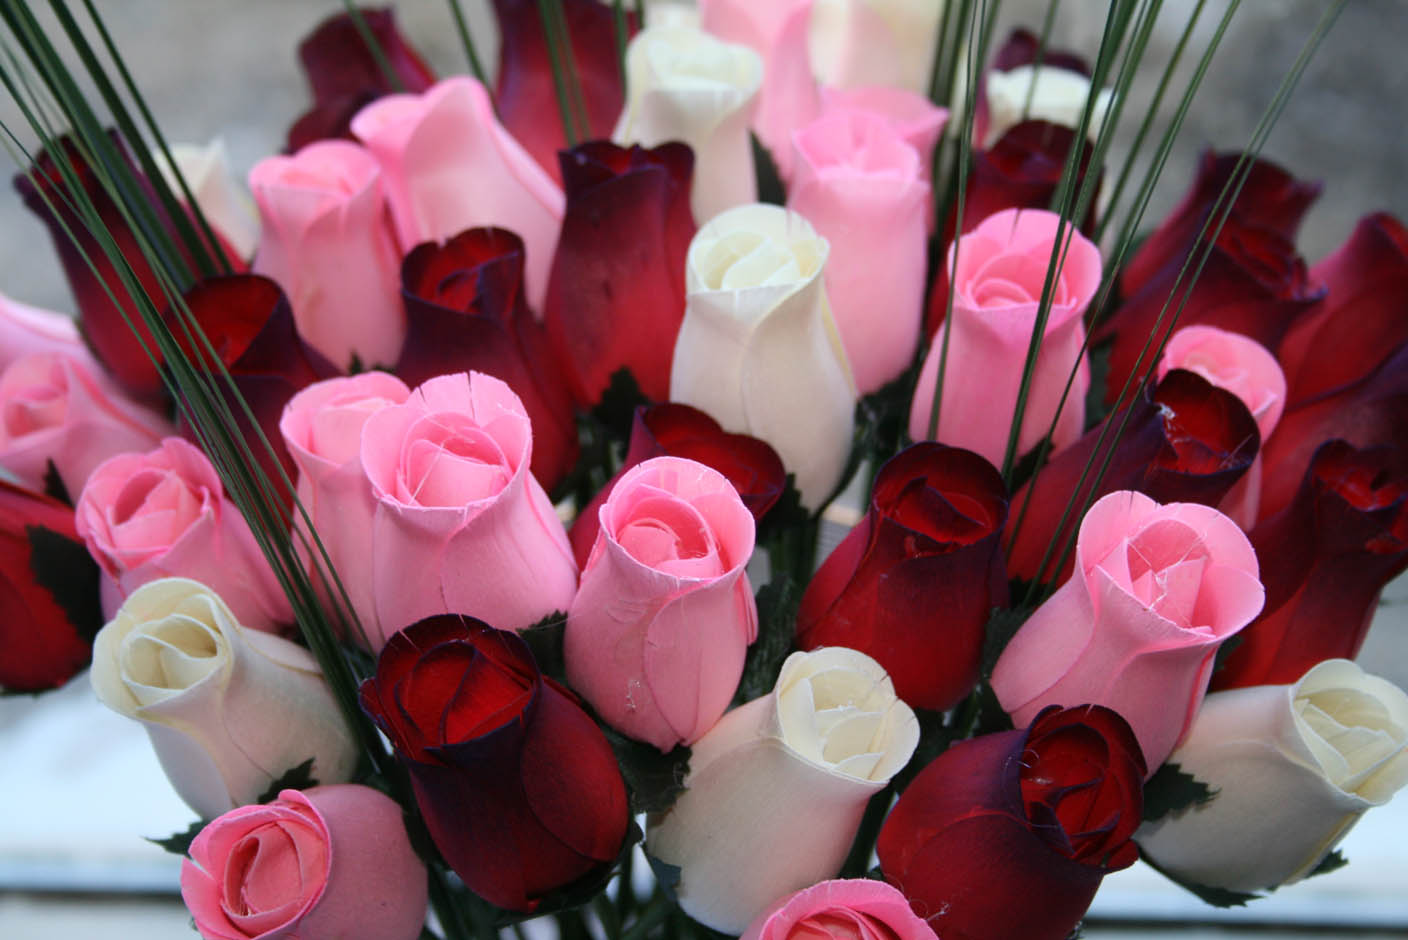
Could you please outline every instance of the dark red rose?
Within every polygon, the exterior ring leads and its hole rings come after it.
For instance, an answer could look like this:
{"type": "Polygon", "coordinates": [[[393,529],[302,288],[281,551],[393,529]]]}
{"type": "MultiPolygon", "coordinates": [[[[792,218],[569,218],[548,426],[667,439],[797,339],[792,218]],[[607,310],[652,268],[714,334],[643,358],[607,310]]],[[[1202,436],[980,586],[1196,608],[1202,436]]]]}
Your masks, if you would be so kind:
{"type": "Polygon", "coordinates": [[[1033,580],[1049,545],[1056,543],[1040,580],[1059,584],[1069,576],[1073,563],[1073,551],[1059,571],[1053,567],[1065,543],[1080,526],[1079,507],[1117,490],[1136,490],[1160,502],[1194,502],[1216,507],[1251,466],[1260,446],[1259,430],[1248,408],[1235,394],[1213,385],[1192,371],[1171,369],[1154,390],[1131,407],[1114,412],[1074,444],[1055,455],[1034,480],[1015,494],[1010,515],[1013,527],[1021,520],[1015,543],[1008,533],[1008,570],[1015,576],[1033,580]],[[1105,426],[1109,426],[1091,471],[1081,478],[1105,426]],[[1096,475],[1119,434],[1103,477],[1095,487],[1096,475]],[[1072,494],[1081,498],[1070,516],[1060,522],[1072,494]],[[1032,504],[1022,519],[1022,508],[1029,499],[1032,504]]]}
{"type": "Polygon", "coordinates": [[[1311,666],[1330,658],[1354,659],[1362,646],[1384,584],[1408,568],[1408,442],[1400,440],[1395,448],[1358,449],[1337,439],[1319,447],[1294,501],[1278,514],[1259,523],[1249,535],[1259,562],[1267,599],[1260,616],[1238,634],[1239,642],[1212,681],[1213,690],[1297,682],[1311,666]]]}
{"type": "MultiPolygon", "coordinates": [[[[545,170],[561,184],[558,151],[567,147],[554,83],[551,60],[537,0],[494,0],[493,6],[502,38],[494,103],[503,124],[545,170]]],[[[594,0],[559,0],[566,34],[570,38],[571,52],[588,127],[576,129],[579,141],[609,138],[624,104],[624,84],[616,52],[614,13],[610,6],[594,0]]],[[[628,12],[627,34],[634,34],[636,15],[628,12]]]]}
{"type": "Polygon", "coordinates": [[[568,535],[579,567],[584,569],[599,530],[599,511],[620,477],[637,464],[657,456],[673,456],[695,460],[720,472],[728,479],[756,520],[760,521],[780,497],[786,484],[786,474],[780,458],[772,447],[762,440],[746,435],[726,432],[709,414],[687,405],[674,402],[636,408],[627,454],[619,471],[578,515],[568,535]]]}
{"type": "MultiPolygon", "coordinates": [[[[348,13],[341,12],[324,19],[298,46],[298,56],[314,97],[314,107],[295,122],[288,134],[287,148],[291,153],[316,140],[334,138],[352,139],[349,129],[350,120],[362,106],[377,98],[397,90],[386,77],[366,41],[348,13]]],[[[360,9],[364,22],[406,92],[422,92],[434,84],[435,76],[397,30],[392,9],[360,9]]]]}
{"type": "Polygon", "coordinates": [[[514,633],[496,630],[473,618],[445,614],[420,621],[394,635],[379,654],[375,676],[361,684],[361,705],[388,737],[411,777],[416,801],[440,854],[472,891],[501,908],[531,912],[545,896],[615,859],[622,845],[629,820],[625,788],[613,753],[603,734],[566,689],[541,676],[526,643],[514,633]]]}
{"type": "Polygon", "coordinates": [[[561,163],[566,193],[566,209],[545,302],[544,319],[551,339],[566,369],[575,399],[585,407],[595,405],[616,370],[629,367],[646,399],[662,402],[668,398],[672,353],[685,308],[685,257],[695,230],[689,195],[694,156],[686,145],[672,142],[650,150],[595,141],[562,153],[561,163]]]}
{"type": "MultiPolygon", "coordinates": [[[[1034,64],[1041,45],[1040,39],[1035,33],[1023,28],[1016,28],[993,55],[990,68],[999,71],[1009,71],[1022,66],[1034,64]]],[[[1040,54],[1043,65],[1075,72],[1090,77],[1091,71],[1084,58],[1073,52],[1048,48],[1040,54]]]]}
{"type": "Polygon", "coordinates": [[[1087,909],[1104,875],[1131,866],[1139,854],[1131,838],[1142,818],[1145,765],[1139,745],[1126,721],[1110,708],[1086,705],[1062,709],[1054,705],[1040,712],[1029,729],[987,735],[954,744],[923,770],[902,794],[881,830],[876,849],[885,879],[904,893],[913,908],[945,940],[1066,940],[1087,909]]]}
{"type": "Polygon", "coordinates": [[[1007,491],[998,471],[978,454],[932,442],[916,443],[887,462],[877,475],[866,515],[819,567],[802,599],[797,619],[798,647],[843,646],[869,654],[889,673],[898,695],[911,706],[936,710],[950,709],[970,693],[977,681],[985,627],[993,608],[1007,606],[1007,577],[999,539],[1007,518],[1007,491]]]}
{"type": "Polygon", "coordinates": [[[507,383],[523,402],[533,428],[532,473],[548,492],[565,476],[577,458],[578,443],[570,396],[543,326],[534,319],[523,296],[524,246],[518,235],[503,229],[475,228],[461,233],[443,244],[419,244],[402,262],[402,295],[407,315],[407,334],[394,374],[413,387],[435,376],[472,370],[489,374],[507,383]]]}
{"type": "Polygon", "coordinates": [[[93,637],[103,622],[99,598],[99,570],[75,530],[73,509],[55,500],[0,480],[0,651],[0,688],[10,692],[36,692],[60,686],[90,662],[93,637]]]}

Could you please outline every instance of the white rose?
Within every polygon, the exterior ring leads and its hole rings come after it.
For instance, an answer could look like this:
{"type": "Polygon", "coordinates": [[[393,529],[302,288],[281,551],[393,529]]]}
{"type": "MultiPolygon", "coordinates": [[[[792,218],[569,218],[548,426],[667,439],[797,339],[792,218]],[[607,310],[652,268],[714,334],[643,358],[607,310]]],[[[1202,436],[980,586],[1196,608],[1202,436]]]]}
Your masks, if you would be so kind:
{"type": "Polygon", "coordinates": [[[814,73],[823,84],[841,87],[885,85],[905,88],[927,96],[934,51],[944,7],[942,0],[814,0],[809,31],[809,47],[814,73]]]}
{"type": "Polygon", "coordinates": [[[91,681],[100,701],[115,711],[144,723],[163,768],[178,794],[203,818],[210,819],[241,805],[254,803],[281,774],[313,757],[312,775],[321,785],[349,781],[359,752],[313,657],[303,648],[273,635],[240,627],[223,601],[199,582],[174,577],[150,582],[135,590],[95,639],[91,681]]]}
{"type": "Polygon", "coordinates": [[[1261,686],[1209,694],[1185,739],[1168,760],[1218,791],[1210,802],[1143,826],[1135,836],[1145,856],[1178,877],[1203,885],[1241,891],[1265,890],[1303,878],[1317,866],[1369,807],[1383,804],[1408,781],[1408,695],[1386,680],[1364,673],[1355,663],[1338,659],[1319,663],[1293,685],[1261,686]]]}
{"type": "Polygon", "coordinates": [[[803,217],[775,205],[748,205],[721,214],[699,230],[689,247],[686,270],[687,308],[676,343],[671,374],[671,399],[706,410],[729,431],[746,433],[765,440],[777,450],[789,472],[794,473],[803,504],[815,510],[839,482],[851,447],[856,391],[823,284],[822,274],[830,247],[803,217]]]}
{"type": "MultiPolygon", "coordinates": [[[[1027,120],[1040,120],[1071,128],[1077,128],[1091,89],[1090,79],[1076,71],[1044,65],[1037,69],[1027,64],[1006,72],[994,70],[986,75],[986,95],[989,113],[986,145],[990,146],[1012,127],[1023,121],[1024,107],[1027,120]],[[1029,92],[1034,82],[1036,88],[1031,93],[1030,107],[1026,107],[1029,92]]],[[[1087,136],[1093,144],[1098,136],[1111,103],[1112,91],[1103,88],[1097,94],[1087,129],[1087,136]]]]}
{"type": "Polygon", "coordinates": [[[693,746],[686,788],[669,812],[649,822],[646,850],[654,857],[682,869],[676,891],[682,909],[709,927],[737,934],[778,898],[837,875],[854,838],[867,802],[910,760],[920,735],[913,711],[896,697],[888,675],[872,658],[850,649],[835,647],[793,654],[783,663],[774,692],[729,712],[693,746]]]}
{"type": "MultiPolygon", "coordinates": [[[[245,261],[252,257],[258,244],[260,229],[258,214],[251,196],[235,179],[230,170],[223,139],[217,137],[207,145],[175,143],[169,146],[172,159],[184,179],[202,213],[213,228],[228,241],[230,247],[245,261]]],[[[169,187],[178,198],[182,198],[182,193],[170,165],[160,151],[155,150],[153,156],[169,187]]]]}
{"type": "Polygon", "coordinates": [[[749,130],[753,108],[763,78],[763,60],[749,47],[723,42],[693,27],[651,25],[631,39],[626,58],[628,97],[611,139],[622,146],[637,143],[650,148],[673,139],[683,141],[693,149],[695,157],[691,204],[696,220],[706,220],[726,209],[756,200],[756,183],[749,130]]]}

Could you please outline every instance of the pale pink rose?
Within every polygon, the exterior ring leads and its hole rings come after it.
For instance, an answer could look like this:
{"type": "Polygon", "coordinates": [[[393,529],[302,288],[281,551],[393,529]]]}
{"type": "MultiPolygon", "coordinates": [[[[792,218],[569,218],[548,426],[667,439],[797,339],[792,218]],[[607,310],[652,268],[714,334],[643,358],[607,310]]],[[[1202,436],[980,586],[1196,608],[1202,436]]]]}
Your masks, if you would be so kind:
{"type": "Polygon", "coordinates": [[[168,437],[151,452],[121,454],[94,469],[76,503],[76,530],[105,574],[115,583],[110,597],[122,601],[140,586],[157,578],[178,577],[197,580],[219,595],[244,627],[271,632],[294,621],[291,606],[245,520],[226,498],[216,471],[202,452],[180,438],[168,437]]]}
{"type": "Polygon", "coordinates": [[[747,45],[761,56],[768,56],[791,7],[788,2],[758,2],[754,0],[698,0],[700,28],[731,43],[747,45]]]}
{"type": "Polygon", "coordinates": [[[742,936],[742,940],[937,940],[934,930],[912,911],[908,901],[900,891],[886,882],[862,878],[824,881],[788,896],[752,922],[742,936]]]}
{"type": "Polygon", "coordinates": [[[377,503],[361,465],[361,431],[368,418],[381,409],[403,403],[411,392],[398,378],[384,372],[374,371],[348,377],[335,378],[310,385],[292,398],[284,410],[279,427],[289,452],[298,468],[297,496],[335,570],[365,635],[357,638],[372,652],[379,651],[386,637],[377,627],[373,588],[374,572],[368,537],[377,503]]]}
{"type": "MultiPolygon", "coordinates": [[[[916,440],[929,439],[928,428],[945,331],[950,331],[937,441],[973,450],[998,466],[1002,462],[1020,387],[1022,374],[1057,233],[1059,215],[1048,211],[1007,209],[988,217],[950,248],[945,263],[951,272],[957,251],[952,317],[936,333],[917,383],[910,416],[910,435],[916,440]]],[[[1049,313],[1018,436],[1017,456],[1032,450],[1050,430],[1055,449],[1071,444],[1083,433],[1084,401],[1090,380],[1089,364],[1081,351],[1085,336],[1082,315],[1102,280],[1100,250],[1067,223],[1062,232],[1062,240],[1069,239],[1064,262],[1055,279],[1049,313]],[[1073,369],[1077,373],[1057,419],[1057,409],[1073,369]]]]}
{"type": "Polygon", "coordinates": [[[1206,692],[1218,646],[1257,616],[1265,599],[1256,557],[1246,535],[1228,518],[1213,508],[1191,503],[1160,504],[1137,492],[1117,491],[1098,500],[1086,514],[1077,539],[1075,572],[1021,627],[1001,655],[992,676],[992,689],[1017,726],[1025,726],[1047,705],[1099,704],[1112,708],[1128,721],[1138,739],[1151,775],[1162,764],[1191,723],[1206,692]]]}
{"type": "MultiPolygon", "coordinates": [[[[1157,371],[1160,379],[1171,369],[1180,368],[1198,373],[1214,385],[1229,390],[1245,403],[1256,420],[1263,445],[1275,428],[1284,409],[1287,393],[1287,383],[1281,367],[1270,351],[1249,337],[1210,326],[1194,325],[1181,328],[1168,340],[1157,371]]],[[[1258,515],[1262,475],[1262,461],[1259,453],[1250,468],[1225,496],[1218,508],[1247,530],[1254,525],[1258,515]]]]}
{"type": "Polygon", "coordinates": [[[877,390],[906,370],[919,343],[927,265],[926,214],[930,202],[926,168],[914,148],[899,137],[884,118],[857,111],[841,111],[821,118],[793,134],[796,156],[787,207],[807,218],[832,249],[823,275],[836,324],[859,391],[863,396],[877,390]]]}
{"type": "Polygon", "coordinates": [[[747,646],[757,638],[757,613],[744,569],[754,549],[755,520],[724,475],[693,460],[666,456],[648,460],[631,469],[618,481],[600,510],[600,528],[566,621],[565,654],[569,682],[613,728],[667,752],[679,743],[691,744],[718,721],[732,699],[742,672],[747,646]]]}
{"type": "Polygon", "coordinates": [[[36,352],[14,360],[0,374],[0,464],[29,489],[43,490],[50,461],[69,494],[79,493],[94,468],[112,456],[131,451],[145,452],[174,430],[161,416],[131,401],[77,357],[68,354],[36,352]]]}
{"type": "Polygon", "coordinates": [[[769,151],[783,182],[791,179],[795,157],[792,141],[792,132],[814,121],[822,112],[821,92],[812,71],[808,42],[811,7],[811,0],[799,0],[790,10],[777,29],[771,49],[764,56],[764,72],[753,122],[753,128],[759,140],[769,151]]]}
{"type": "Polygon", "coordinates": [[[272,803],[240,807],[213,820],[194,838],[181,872],[182,897],[205,940],[286,940],[365,937],[381,940],[415,940],[425,923],[428,887],[425,867],[409,843],[398,803],[371,787],[347,784],[283,790],[272,803]]]}
{"type": "Polygon", "coordinates": [[[66,354],[81,360],[92,372],[100,369],[80,337],[75,317],[27,305],[0,294],[0,370],[22,356],[37,352],[66,354]]]}
{"type": "Polygon", "coordinates": [[[360,458],[377,503],[366,544],[372,559],[373,590],[382,643],[399,629],[430,615],[453,613],[477,617],[504,631],[524,629],[552,613],[569,609],[576,588],[577,569],[564,529],[544,491],[529,471],[532,444],[530,422],[521,401],[504,382],[478,372],[439,376],[420,385],[403,404],[384,408],[368,418],[361,434],[360,458]]]}
{"type": "Polygon", "coordinates": [[[464,75],[443,80],[422,94],[394,94],[372,102],[354,117],[350,128],[382,164],[383,180],[403,252],[426,241],[443,241],[471,227],[500,226],[514,231],[525,241],[528,300],[536,314],[541,308],[565,206],[563,191],[497,120],[488,94],[480,83],[464,75]]]}
{"type": "Polygon", "coordinates": [[[337,365],[345,369],[355,357],[367,365],[395,363],[405,334],[405,317],[400,295],[400,251],[386,217],[386,202],[377,161],[364,148],[344,140],[315,142],[292,156],[273,156],[260,161],[250,172],[248,181],[260,211],[264,231],[252,269],[279,282],[290,302],[300,336],[337,365]]]}

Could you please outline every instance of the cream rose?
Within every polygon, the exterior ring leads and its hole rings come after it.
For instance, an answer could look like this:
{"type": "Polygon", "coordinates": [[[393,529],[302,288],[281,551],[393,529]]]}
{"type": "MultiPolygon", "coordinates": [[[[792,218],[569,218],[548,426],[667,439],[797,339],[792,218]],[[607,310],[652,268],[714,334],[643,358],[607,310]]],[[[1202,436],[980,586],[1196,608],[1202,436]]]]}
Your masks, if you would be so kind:
{"type": "MultiPolygon", "coordinates": [[[[1053,66],[1035,67],[1026,64],[1005,72],[994,70],[986,75],[986,99],[989,111],[986,138],[989,145],[1002,137],[1006,131],[1024,120],[1041,120],[1071,128],[1077,127],[1091,89],[1090,79],[1078,72],[1053,66]]],[[[1102,89],[1097,94],[1087,128],[1087,136],[1093,143],[1098,136],[1111,103],[1112,90],[1102,89]]]]}
{"type": "Polygon", "coordinates": [[[172,143],[169,148],[172,161],[168,162],[160,151],[154,151],[153,156],[171,190],[180,198],[182,193],[172,168],[173,163],[184,179],[197,205],[209,223],[229,244],[243,261],[251,258],[259,242],[260,226],[257,210],[251,196],[235,179],[231,171],[223,139],[218,137],[207,144],[172,143]]]}

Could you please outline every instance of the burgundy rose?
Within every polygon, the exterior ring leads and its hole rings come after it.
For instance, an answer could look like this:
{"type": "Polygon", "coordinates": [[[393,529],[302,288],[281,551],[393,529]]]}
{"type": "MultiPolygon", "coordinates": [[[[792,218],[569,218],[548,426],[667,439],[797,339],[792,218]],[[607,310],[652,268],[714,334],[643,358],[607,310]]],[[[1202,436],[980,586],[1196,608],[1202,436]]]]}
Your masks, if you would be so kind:
{"type": "MultiPolygon", "coordinates": [[[[990,68],[994,70],[1007,71],[1026,65],[1035,65],[1041,45],[1041,40],[1035,33],[1023,28],[1016,28],[993,55],[990,68]]],[[[1084,58],[1073,52],[1048,48],[1040,52],[1041,61],[1045,65],[1079,73],[1088,77],[1092,73],[1084,58]]]]}
{"type": "Polygon", "coordinates": [[[781,496],[786,482],[785,470],[775,450],[764,441],[747,435],[725,432],[715,420],[704,412],[687,405],[667,402],[651,406],[638,407],[635,413],[627,454],[619,471],[578,515],[568,535],[579,567],[584,568],[599,529],[599,511],[621,476],[637,464],[658,456],[682,457],[700,462],[722,473],[734,487],[756,521],[760,521],[781,496]]]}
{"type": "Polygon", "coordinates": [[[1086,705],[1063,709],[1053,706],[1039,713],[1029,729],[990,734],[954,744],[915,778],[892,809],[876,845],[884,877],[909,898],[912,908],[946,940],[1065,940],[1086,911],[1104,875],[1130,866],[1139,856],[1131,838],[1142,817],[1145,764],[1138,744],[1126,721],[1111,709],[1086,705]]]}
{"type": "Polygon", "coordinates": [[[999,537],[1007,518],[1007,493],[999,473],[987,461],[972,452],[931,442],[920,442],[886,462],[876,478],[867,515],[823,562],[804,593],[797,619],[798,646],[806,651],[824,646],[844,646],[870,655],[889,673],[899,697],[914,707],[945,710],[959,703],[977,683],[985,626],[993,608],[1007,606],[1007,580],[999,537]]]}
{"type": "Polygon", "coordinates": [[[567,202],[543,314],[550,337],[566,369],[575,399],[584,406],[595,405],[618,368],[629,368],[647,399],[664,402],[669,396],[671,356],[685,309],[685,258],[695,227],[689,201],[694,155],[684,144],[670,143],[648,150],[638,146],[627,148],[597,140],[561,154],[567,202]]]}
{"type": "Polygon", "coordinates": [[[1058,584],[1071,574],[1072,556],[1058,571],[1053,567],[1063,547],[1080,525],[1079,508],[1117,490],[1136,490],[1160,503],[1191,502],[1216,507],[1247,471],[1257,454],[1261,436],[1249,408],[1233,393],[1213,385],[1196,373],[1176,368],[1168,372],[1155,389],[1129,408],[1115,412],[1047,463],[1037,477],[1014,495],[1010,519],[1021,520],[1015,543],[1008,534],[1008,569],[1015,577],[1034,579],[1048,546],[1055,544],[1041,580],[1058,584]],[[1081,478],[1105,426],[1109,426],[1091,471],[1081,478]],[[1094,481],[1113,444],[1114,450],[1097,487],[1094,481]],[[1075,500],[1076,509],[1062,522],[1061,518],[1069,501],[1075,500]],[[1023,519],[1023,505],[1031,501],[1023,519]]]}
{"type": "Polygon", "coordinates": [[[394,373],[412,388],[435,376],[472,370],[494,376],[509,385],[522,401],[533,427],[532,473],[549,492],[575,463],[578,447],[572,407],[559,364],[542,325],[535,321],[526,304],[523,285],[524,245],[518,235],[501,228],[469,228],[443,244],[425,243],[415,247],[402,264],[402,296],[407,315],[407,336],[394,373]]]}
{"type": "Polygon", "coordinates": [[[532,912],[544,896],[617,857],[629,819],[624,785],[612,751],[603,734],[564,688],[541,676],[526,643],[516,635],[456,614],[423,619],[393,636],[380,653],[375,676],[361,684],[361,705],[389,738],[410,774],[416,800],[439,852],[470,889],[498,907],[532,912]]]}

